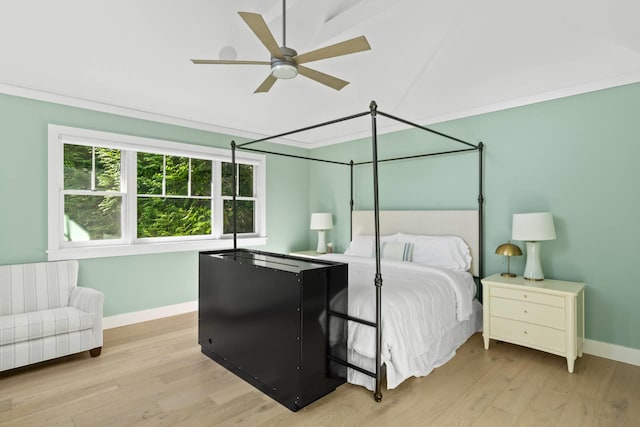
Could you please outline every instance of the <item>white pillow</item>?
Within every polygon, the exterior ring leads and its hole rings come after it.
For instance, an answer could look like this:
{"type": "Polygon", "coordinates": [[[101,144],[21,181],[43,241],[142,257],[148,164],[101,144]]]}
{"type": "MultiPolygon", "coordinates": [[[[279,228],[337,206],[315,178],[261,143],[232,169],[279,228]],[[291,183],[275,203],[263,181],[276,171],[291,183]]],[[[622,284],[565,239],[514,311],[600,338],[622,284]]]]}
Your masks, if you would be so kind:
{"type": "MultiPolygon", "coordinates": [[[[344,254],[346,255],[364,257],[371,258],[375,256],[375,236],[371,235],[356,235],[351,242],[344,254]]],[[[381,242],[387,242],[396,241],[396,234],[390,235],[380,236],[381,242]]]]}
{"type": "Polygon", "coordinates": [[[411,261],[411,250],[414,244],[407,242],[402,242],[388,241],[382,243],[381,250],[381,257],[385,259],[395,260],[400,261],[411,261]]]}
{"type": "Polygon", "coordinates": [[[467,245],[462,238],[455,236],[442,236],[414,235],[398,233],[397,241],[404,242],[409,242],[413,244],[412,258],[411,261],[416,263],[442,267],[458,271],[466,271],[470,268],[472,259],[467,245]]]}

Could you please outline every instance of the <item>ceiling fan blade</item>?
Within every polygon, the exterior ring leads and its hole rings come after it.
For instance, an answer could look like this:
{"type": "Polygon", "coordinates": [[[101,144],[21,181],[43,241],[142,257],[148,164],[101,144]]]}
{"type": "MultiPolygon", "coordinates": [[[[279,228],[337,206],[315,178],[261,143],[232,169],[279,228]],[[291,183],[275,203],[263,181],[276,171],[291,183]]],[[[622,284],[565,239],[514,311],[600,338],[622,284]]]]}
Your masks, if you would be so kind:
{"type": "Polygon", "coordinates": [[[254,92],[255,93],[261,93],[268,92],[274,84],[276,82],[277,78],[270,74],[269,75],[263,82],[254,92]]]}
{"type": "Polygon", "coordinates": [[[269,51],[273,57],[279,58],[283,58],[283,55],[276,41],[261,15],[255,13],[245,12],[238,12],[247,24],[262,43],[269,51]]]}
{"type": "Polygon", "coordinates": [[[192,64],[232,64],[255,65],[270,65],[270,62],[266,61],[256,61],[234,60],[218,60],[196,59],[191,59],[192,64]]]}
{"type": "Polygon", "coordinates": [[[298,70],[299,74],[316,81],[320,83],[330,87],[336,90],[340,90],[344,87],[350,83],[330,75],[302,66],[298,65],[298,70]]]}
{"type": "Polygon", "coordinates": [[[355,38],[332,45],[312,51],[299,55],[293,58],[298,64],[325,59],[368,50],[372,49],[371,48],[365,36],[360,36],[355,38]]]}

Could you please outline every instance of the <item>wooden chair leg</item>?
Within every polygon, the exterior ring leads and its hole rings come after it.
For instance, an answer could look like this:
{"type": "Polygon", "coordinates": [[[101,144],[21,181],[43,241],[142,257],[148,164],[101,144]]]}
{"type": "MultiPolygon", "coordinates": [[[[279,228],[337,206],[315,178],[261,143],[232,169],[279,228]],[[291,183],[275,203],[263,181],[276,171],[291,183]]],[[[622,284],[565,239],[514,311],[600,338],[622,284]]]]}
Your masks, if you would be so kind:
{"type": "Polygon", "coordinates": [[[100,356],[102,348],[103,347],[96,347],[98,348],[94,348],[90,350],[89,350],[91,357],[96,357],[100,356]]]}

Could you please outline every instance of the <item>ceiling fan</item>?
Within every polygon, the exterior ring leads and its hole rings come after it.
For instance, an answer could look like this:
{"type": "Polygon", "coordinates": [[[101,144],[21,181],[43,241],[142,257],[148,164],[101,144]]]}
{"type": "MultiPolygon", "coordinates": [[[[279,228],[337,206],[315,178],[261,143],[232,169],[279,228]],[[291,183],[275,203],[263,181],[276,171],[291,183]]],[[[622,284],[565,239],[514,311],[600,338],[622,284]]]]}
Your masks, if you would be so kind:
{"type": "Polygon", "coordinates": [[[271,61],[223,60],[191,59],[194,64],[232,64],[255,65],[271,65],[271,73],[253,93],[268,92],[278,79],[290,79],[299,74],[337,90],[340,90],[349,83],[338,78],[301,65],[310,62],[359,52],[372,49],[364,36],[358,37],[308,52],[299,55],[295,50],[286,46],[286,2],[283,0],[283,41],[282,46],[278,46],[277,42],[260,14],[245,12],[237,12],[271,54],[271,61]]]}

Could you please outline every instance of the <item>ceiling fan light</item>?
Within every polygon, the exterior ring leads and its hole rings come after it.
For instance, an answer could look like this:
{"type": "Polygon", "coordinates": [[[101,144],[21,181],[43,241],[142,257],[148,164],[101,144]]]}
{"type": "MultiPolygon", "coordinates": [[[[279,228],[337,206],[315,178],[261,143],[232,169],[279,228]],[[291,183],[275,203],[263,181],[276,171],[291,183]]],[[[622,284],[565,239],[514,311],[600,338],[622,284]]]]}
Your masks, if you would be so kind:
{"type": "Polygon", "coordinates": [[[290,79],[295,77],[298,73],[297,67],[295,65],[287,63],[277,63],[272,66],[271,73],[273,76],[279,79],[290,79]]]}

